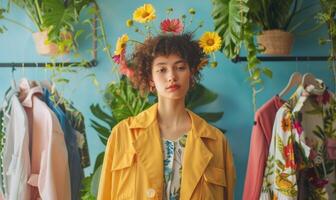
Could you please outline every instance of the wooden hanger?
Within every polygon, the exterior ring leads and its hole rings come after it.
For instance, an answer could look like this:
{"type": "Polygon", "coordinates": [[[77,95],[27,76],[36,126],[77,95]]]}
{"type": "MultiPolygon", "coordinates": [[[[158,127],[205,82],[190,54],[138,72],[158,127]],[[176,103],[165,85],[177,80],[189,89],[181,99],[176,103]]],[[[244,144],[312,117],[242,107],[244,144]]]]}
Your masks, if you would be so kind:
{"type": "Polygon", "coordinates": [[[290,77],[290,78],[287,85],[286,86],[279,94],[279,97],[283,97],[286,94],[295,86],[299,85],[302,81],[302,75],[298,72],[294,72],[290,77]]]}

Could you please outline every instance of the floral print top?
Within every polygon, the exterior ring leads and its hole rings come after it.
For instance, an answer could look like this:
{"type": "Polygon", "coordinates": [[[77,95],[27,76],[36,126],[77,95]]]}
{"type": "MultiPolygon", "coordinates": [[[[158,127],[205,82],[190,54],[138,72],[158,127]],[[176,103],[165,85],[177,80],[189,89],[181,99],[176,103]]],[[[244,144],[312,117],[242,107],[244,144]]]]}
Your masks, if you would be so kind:
{"type": "Polygon", "coordinates": [[[336,199],[335,161],[336,159],[336,101],[334,95],[325,89],[325,85],[321,83],[320,87],[316,88],[311,85],[305,88],[299,87],[295,94],[278,110],[273,128],[272,138],[265,170],[261,195],[260,199],[264,200],[275,199],[289,200],[296,199],[317,199],[321,200],[326,199],[336,199]]]}
{"type": "Polygon", "coordinates": [[[164,185],[165,191],[164,189],[163,199],[166,200],[176,200],[180,199],[180,188],[182,169],[183,154],[185,147],[186,142],[187,134],[184,134],[176,140],[170,140],[162,138],[163,147],[164,155],[164,185]]]}

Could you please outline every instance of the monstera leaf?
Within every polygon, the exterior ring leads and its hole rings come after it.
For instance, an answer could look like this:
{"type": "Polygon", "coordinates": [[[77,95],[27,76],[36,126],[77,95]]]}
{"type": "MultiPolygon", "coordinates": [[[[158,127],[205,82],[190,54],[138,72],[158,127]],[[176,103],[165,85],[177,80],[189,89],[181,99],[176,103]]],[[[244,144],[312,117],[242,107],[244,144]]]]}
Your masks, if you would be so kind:
{"type": "MultiPolygon", "coordinates": [[[[197,84],[188,94],[186,97],[186,107],[191,110],[204,119],[208,122],[212,123],[217,121],[222,118],[222,117],[224,113],[222,112],[201,112],[195,111],[197,107],[204,106],[213,102],[217,99],[218,95],[208,89],[202,85],[201,84],[197,84]]],[[[222,132],[225,133],[225,129],[221,129],[222,132]]]]}
{"type": "Polygon", "coordinates": [[[104,122],[104,125],[96,121],[91,119],[92,126],[97,132],[99,137],[103,144],[106,144],[108,138],[112,129],[117,123],[126,118],[130,116],[134,116],[149,107],[153,103],[150,103],[147,97],[142,97],[139,92],[132,87],[130,83],[127,79],[121,79],[120,83],[110,83],[105,90],[104,99],[110,110],[114,114],[110,115],[103,111],[99,105],[94,104],[90,106],[91,111],[93,115],[99,119],[104,122]]]}
{"type": "Polygon", "coordinates": [[[128,79],[124,78],[118,83],[116,85],[115,83],[108,85],[107,89],[105,92],[105,101],[109,106],[112,110],[114,116],[117,122],[118,122],[130,116],[134,116],[138,114],[142,111],[151,106],[151,102],[150,104],[147,97],[142,97],[138,91],[134,89],[128,79]]]}
{"type": "Polygon", "coordinates": [[[247,5],[248,0],[212,0],[213,8],[212,12],[212,16],[214,21],[215,29],[219,34],[223,40],[222,52],[228,57],[232,59],[238,55],[242,44],[243,36],[243,26],[247,21],[246,17],[249,10],[249,8],[247,5]]]}
{"type": "Polygon", "coordinates": [[[49,32],[48,33],[48,39],[52,41],[53,41],[57,40],[60,36],[60,31],[65,29],[73,31],[74,29],[73,25],[78,19],[78,14],[75,9],[73,4],[65,4],[64,1],[58,0],[43,0],[43,5],[45,9],[45,12],[43,16],[43,27],[48,28],[49,32]]]}

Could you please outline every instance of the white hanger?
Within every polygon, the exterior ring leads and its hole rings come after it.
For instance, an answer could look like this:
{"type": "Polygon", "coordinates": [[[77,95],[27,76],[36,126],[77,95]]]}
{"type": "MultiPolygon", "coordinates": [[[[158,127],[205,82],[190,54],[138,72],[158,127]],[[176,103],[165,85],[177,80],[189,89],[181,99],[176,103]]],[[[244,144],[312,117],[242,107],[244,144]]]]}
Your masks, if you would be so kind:
{"type": "Polygon", "coordinates": [[[286,86],[279,94],[279,97],[282,97],[290,91],[293,87],[298,85],[301,84],[302,80],[303,80],[302,75],[298,72],[294,72],[290,77],[290,78],[287,85],[286,86]]]}
{"type": "Polygon", "coordinates": [[[315,76],[313,74],[309,73],[305,73],[302,78],[302,86],[306,88],[307,86],[312,85],[316,87],[319,87],[319,83],[316,80],[315,76]]]}

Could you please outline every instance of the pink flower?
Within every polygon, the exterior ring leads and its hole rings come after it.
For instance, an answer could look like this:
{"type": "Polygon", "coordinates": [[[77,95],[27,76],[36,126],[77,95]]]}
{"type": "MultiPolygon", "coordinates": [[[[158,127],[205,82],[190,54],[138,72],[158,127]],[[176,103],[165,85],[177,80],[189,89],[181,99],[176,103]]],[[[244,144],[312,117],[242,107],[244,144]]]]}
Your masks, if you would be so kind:
{"type": "Polygon", "coordinates": [[[328,180],[317,178],[315,178],[311,180],[311,182],[314,186],[318,188],[323,188],[327,183],[328,185],[328,180]]]}
{"type": "Polygon", "coordinates": [[[327,104],[329,101],[331,96],[329,92],[326,90],[325,90],[324,94],[322,96],[322,102],[323,104],[327,104]]]}
{"type": "Polygon", "coordinates": [[[121,60],[121,57],[125,57],[125,54],[126,52],[124,48],[121,53],[122,54],[117,54],[112,57],[113,60],[116,64],[120,64],[121,60]]]}
{"type": "Polygon", "coordinates": [[[174,34],[175,35],[182,33],[184,26],[182,22],[178,19],[165,19],[160,23],[160,27],[163,33],[170,33],[170,32],[174,34]]]}
{"type": "Polygon", "coordinates": [[[303,131],[302,125],[301,125],[300,121],[295,121],[294,123],[294,127],[297,131],[297,132],[299,135],[300,137],[303,131]]]}
{"type": "Polygon", "coordinates": [[[134,71],[130,68],[128,67],[127,62],[124,51],[120,54],[119,59],[119,72],[124,75],[131,79],[133,77],[134,73],[134,71]]]}
{"type": "Polygon", "coordinates": [[[330,97],[331,97],[329,92],[326,90],[325,91],[322,95],[317,95],[314,97],[316,102],[320,104],[326,105],[324,104],[326,104],[330,101],[330,97]]]}
{"type": "Polygon", "coordinates": [[[112,57],[113,61],[117,64],[120,64],[120,59],[121,55],[115,55],[112,57]]]}

